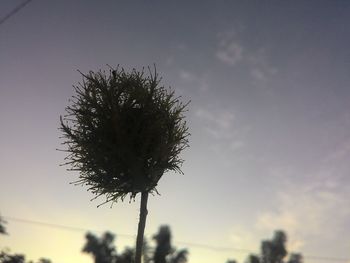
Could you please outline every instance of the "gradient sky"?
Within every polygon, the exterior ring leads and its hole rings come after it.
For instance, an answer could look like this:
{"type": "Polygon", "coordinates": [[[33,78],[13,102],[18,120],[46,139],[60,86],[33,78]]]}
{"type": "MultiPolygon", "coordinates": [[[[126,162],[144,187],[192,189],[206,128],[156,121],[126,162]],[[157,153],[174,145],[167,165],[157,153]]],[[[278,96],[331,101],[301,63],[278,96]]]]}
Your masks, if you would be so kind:
{"type": "MultiPolygon", "coordinates": [[[[350,1],[336,1],[115,1],[69,0],[53,1],[34,0],[0,27],[0,215],[91,229],[97,234],[107,229],[117,234],[118,251],[134,244],[134,239],[120,234],[136,235],[139,201],[95,208],[103,199],[89,201],[93,196],[83,187],[69,185],[79,176],[59,166],[65,155],[55,150],[60,147],[59,119],[74,92],[72,86],[82,80],[77,68],[83,72],[120,65],[128,69],[156,64],[166,86],[170,86],[186,100],[191,100],[188,118],[191,133],[190,146],[183,154],[185,175],[165,174],[159,184],[160,196],[150,196],[146,234],[151,237],[162,223],[172,227],[174,244],[179,248],[186,247],[190,250],[190,263],[224,262],[231,257],[243,262],[248,253],[231,250],[211,250],[184,243],[197,243],[221,247],[241,248],[259,252],[260,240],[271,238],[274,230],[283,229],[288,233],[288,249],[306,255],[345,258],[350,258],[350,48],[350,1]]],[[[84,242],[84,233],[27,224],[8,220],[7,228],[10,236],[0,236],[0,248],[9,247],[12,251],[26,254],[30,260],[44,256],[60,263],[92,263],[91,257],[80,252],[84,242]]],[[[22,1],[0,0],[0,18],[22,1]]],[[[307,257],[305,262],[320,262],[307,257]]]]}

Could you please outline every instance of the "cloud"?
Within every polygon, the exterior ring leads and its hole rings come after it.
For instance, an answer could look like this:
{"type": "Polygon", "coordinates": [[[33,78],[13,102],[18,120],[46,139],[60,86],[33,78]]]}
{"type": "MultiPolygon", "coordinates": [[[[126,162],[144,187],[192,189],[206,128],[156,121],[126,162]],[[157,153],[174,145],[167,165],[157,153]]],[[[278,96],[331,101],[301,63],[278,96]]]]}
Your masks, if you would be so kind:
{"type": "Polygon", "coordinates": [[[230,42],[232,43],[227,43],[220,45],[219,49],[217,51],[216,55],[219,60],[230,65],[235,65],[243,59],[243,47],[237,42],[230,42]]]}
{"type": "Polygon", "coordinates": [[[294,251],[302,250],[311,238],[317,237],[321,240],[328,240],[337,239],[337,235],[341,234],[343,224],[347,221],[350,211],[348,204],[349,195],[348,193],[350,189],[345,190],[335,189],[331,184],[327,183],[323,184],[320,180],[312,183],[308,182],[307,184],[290,182],[276,195],[277,207],[273,210],[261,212],[257,217],[255,227],[259,231],[272,231],[276,229],[284,229],[291,237],[288,244],[289,250],[294,251]]]}
{"type": "Polygon", "coordinates": [[[266,50],[262,48],[258,50],[252,51],[248,54],[246,59],[247,61],[248,66],[250,69],[250,75],[255,83],[255,84],[264,83],[270,79],[270,78],[278,72],[276,68],[275,67],[271,65],[269,57],[266,50]]]}
{"type": "Polygon", "coordinates": [[[217,109],[209,110],[205,108],[201,107],[195,111],[195,117],[199,120],[206,135],[211,137],[214,141],[214,142],[219,148],[219,144],[224,144],[226,148],[232,151],[235,151],[244,147],[244,141],[240,138],[238,129],[236,123],[237,120],[235,115],[232,110],[217,109]]]}
{"type": "MultiPolygon", "coordinates": [[[[343,172],[332,167],[337,163],[328,164],[328,166],[322,164],[305,174],[304,178],[296,178],[301,171],[296,171],[289,167],[271,169],[271,181],[278,181],[278,190],[272,200],[267,200],[265,207],[259,207],[257,213],[252,216],[252,222],[251,227],[239,227],[235,225],[232,227],[229,236],[233,246],[244,247],[249,249],[253,248],[257,249],[253,242],[260,244],[261,240],[270,238],[275,230],[280,229],[286,231],[288,237],[287,248],[288,252],[298,252],[323,256],[331,256],[330,244],[335,242],[339,243],[338,247],[345,251],[349,246],[347,235],[348,231],[347,227],[350,214],[350,208],[349,204],[350,196],[350,188],[349,184],[344,184],[343,177],[330,175],[343,172]],[[322,251],[319,254],[315,249],[322,251]]],[[[344,143],[344,149],[348,148],[346,143],[344,143]]]]}
{"type": "Polygon", "coordinates": [[[242,40],[237,33],[220,33],[219,36],[218,47],[215,53],[216,58],[223,63],[229,66],[238,66],[246,67],[254,84],[263,84],[270,79],[270,78],[277,73],[277,69],[271,65],[267,50],[263,47],[255,48],[250,47],[246,45],[242,44],[242,40]]]}
{"type": "Polygon", "coordinates": [[[179,75],[180,79],[184,80],[185,81],[198,81],[198,78],[192,73],[188,71],[183,70],[181,71],[180,71],[179,75]]]}
{"type": "MultiPolygon", "coordinates": [[[[295,251],[300,250],[305,243],[304,237],[300,236],[306,232],[310,232],[310,225],[314,228],[319,229],[319,223],[318,219],[320,216],[320,212],[312,206],[310,211],[306,211],[304,207],[310,207],[309,203],[313,203],[315,202],[304,198],[300,198],[307,202],[304,204],[300,205],[300,200],[298,200],[299,206],[292,205],[288,205],[282,201],[279,205],[277,211],[266,211],[260,214],[257,218],[255,228],[261,231],[267,231],[272,232],[277,229],[281,229],[285,230],[288,234],[290,238],[288,244],[288,250],[295,251]]],[[[288,197],[287,199],[296,201],[294,197],[288,197]]]]}
{"type": "Polygon", "coordinates": [[[292,167],[279,167],[274,166],[269,172],[272,181],[277,182],[279,189],[275,197],[275,208],[264,208],[256,217],[254,229],[261,231],[272,231],[277,228],[285,229],[291,238],[289,244],[289,250],[296,250],[307,249],[311,246],[316,247],[319,249],[326,248],[332,242],[339,242],[339,246],[345,246],[344,241],[348,242],[343,233],[348,233],[347,224],[350,213],[350,208],[349,204],[350,196],[350,188],[348,174],[350,166],[348,160],[350,156],[350,140],[347,138],[337,143],[335,147],[324,155],[314,167],[309,167],[307,171],[299,170],[292,167]]]}
{"type": "Polygon", "coordinates": [[[179,74],[179,77],[182,81],[187,82],[193,85],[197,86],[200,91],[206,91],[209,89],[209,85],[207,80],[205,76],[199,77],[191,72],[183,70],[181,70],[179,74]]]}
{"type": "Polygon", "coordinates": [[[209,111],[203,108],[198,108],[195,112],[195,116],[199,118],[204,124],[206,132],[216,139],[229,139],[233,137],[233,128],[235,119],[235,115],[230,111],[219,110],[215,111],[209,111]]]}
{"type": "Polygon", "coordinates": [[[254,235],[252,231],[250,231],[245,227],[236,225],[231,228],[229,232],[229,241],[232,242],[232,245],[238,248],[247,249],[251,249],[253,253],[255,250],[259,248],[259,242],[257,239],[256,235],[254,235]]]}
{"type": "Polygon", "coordinates": [[[328,154],[325,158],[324,162],[326,163],[330,163],[340,161],[342,161],[346,159],[349,159],[350,155],[350,138],[347,138],[339,143],[335,148],[335,149],[328,154]]]}
{"type": "Polygon", "coordinates": [[[266,74],[259,68],[253,68],[250,73],[253,78],[259,81],[266,81],[266,74]]]}
{"type": "Polygon", "coordinates": [[[218,43],[218,47],[215,54],[217,59],[221,61],[223,63],[232,66],[236,65],[244,59],[244,49],[236,37],[238,33],[234,32],[226,32],[224,33],[220,33],[218,36],[219,41],[218,43]]]}

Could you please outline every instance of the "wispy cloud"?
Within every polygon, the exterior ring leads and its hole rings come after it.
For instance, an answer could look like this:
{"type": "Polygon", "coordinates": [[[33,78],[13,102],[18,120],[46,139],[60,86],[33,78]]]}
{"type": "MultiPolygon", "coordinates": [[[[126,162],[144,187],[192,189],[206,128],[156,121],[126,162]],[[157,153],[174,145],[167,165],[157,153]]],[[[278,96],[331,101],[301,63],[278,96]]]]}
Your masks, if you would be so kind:
{"type": "Polygon", "coordinates": [[[293,172],[295,177],[298,172],[287,168],[286,175],[280,189],[276,195],[276,206],[272,209],[265,210],[259,213],[256,219],[255,228],[260,231],[272,231],[276,229],[284,229],[291,237],[289,244],[289,250],[301,250],[307,247],[309,241],[316,237],[320,240],[337,240],[337,236],[342,233],[342,229],[350,214],[350,210],[348,201],[350,196],[350,186],[339,187],[342,183],[340,177],[330,175],[337,172],[331,166],[327,167],[323,165],[315,169],[302,179],[297,180],[293,180],[293,172]]]}
{"type": "Polygon", "coordinates": [[[222,143],[231,150],[234,151],[243,147],[244,147],[244,142],[239,138],[239,134],[238,129],[236,123],[236,117],[232,110],[214,109],[210,111],[208,109],[201,107],[203,108],[196,108],[195,115],[200,121],[204,131],[207,135],[211,137],[218,143],[222,143]]]}
{"type": "Polygon", "coordinates": [[[273,66],[272,66],[268,57],[267,52],[265,49],[261,48],[260,49],[255,51],[251,51],[247,56],[247,63],[250,69],[250,74],[252,78],[256,83],[257,84],[261,83],[265,83],[271,77],[277,73],[277,69],[273,66]]]}
{"type": "Polygon", "coordinates": [[[301,252],[307,254],[315,247],[323,251],[318,256],[332,256],[327,250],[332,242],[340,242],[339,246],[349,247],[349,243],[343,242],[341,237],[350,215],[350,208],[349,204],[350,194],[350,186],[344,182],[344,176],[337,176],[344,173],[343,169],[338,167],[338,162],[343,160],[344,156],[349,156],[348,145],[345,140],[342,147],[338,148],[333,152],[324,155],[328,156],[332,156],[331,163],[327,157],[328,162],[322,163],[317,167],[304,173],[304,177],[296,176],[303,172],[289,167],[274,168],[270,170],[271,181],[279,181],[274,200],[268,200],[266,206],[260,207],[260,211],[253,215],[252,224],[251,228],[233,226],[230,233],[230,241],[237,246],[245,246],[248,248],[254,247],[252,242],[260,242],[262,238],[269,238],[274,231],[278,229],[285,230],[288,236],[287,249],[291,252],[301,252]]]}
{"type": "MultiPolygon", "coordinates": [[[[233,245],[237,247],[249,249],[258,253],[260,248],[260,242],[264,239],[270,238],[275,230],[282,229],[288,234],[287,250],[290,252],[298,252],[307,253],[309,245],[318,247],[322,250],[322,242],[326,241],[328,244],[338,239],[341,229],[341,224],[346,221],[349,215],[349,211],[345,212],[339,212],[344,206],[346,201],[341,198],[345,197],[332,192],[326,191],[314,193],[306,191],[302,188],[297,187],[296,189],[288,189],[278,194],[277,198],[279,203],[276,208],[261,213],[256,217],[255,222],[251,227],[233,226],[229,233],[229,242],[233,245]]],[[[327,256],[327,254],[320,253],[320,256],[327,256]]]]}
{"type": "Polygon", "coordinates": [[[243,44],[243,42],[238,33],[223,33],[219,34],[218,41],[218,46],[215,54],[217,59],[223,63],[229,66],[241,66],[246,67],[254,83],[254,84],[258,84],[265,83],[272,76],[277,73],[277,69],[273,66],[271,64],[266,50],[263,46],[256,49],[250,47],[243,44]]]}
{"type": "Polygon", "coordinates": [[[324,160],[325,163],[330,163],[339,161],[343,161],[345,159],[349,159],[350,155],[350,138],[347,138],[339,143],[335,148],[334,146],[334,150],[328,153],[324,160]]]}
{"type": "Polygon", "coordinates": [[[216,53],[217,58],[221,61],[230,65],[235,65],[243,59],[243,52],[244,50],[242,46],[237,42],[231,41],[233,42],[221,44],[219,48],[216,53]]]}
{"type": "MultiPolygon", "coordinates": [[[[302,189],[291,190],[278,194],[279,204],[276,210],[272,211],[265,211],[258,216],[256,223],[256,228],[260,230],[265,230],[272,231],[276,229],[285,229],[291,238],[288,244],[289,250],[298,250],[302,249],[308,236],[318,236],[316,235],[328,236],[333,233],[326,233],[327,226],[330,227],[329,222],[330,218],[336,210],[340,203],[339,199],[332,193],[327,192],[311,193],[306,192],[302,189]]],[[[332,231],[334,231],[336,225],[332,225],[332,231]]]]}
{"type": "Polygon", "coordinates": [[[209,85],[207,80],[205,76],[198,76],[190,71],[182,70],[179,73],[179,77],[182,81],[187,82],[193,85],[197,86],[200,91],[206,91],[209,89],[209,85]]]}
{"type": "Polygon", "coordinates": [[[227,32],[223,33],[218,34],[219,43],[218,41],[218,47],[216,51],[216,58],[220,60],[222,62],[231,66],[233,66],[242,61],[245,55],[244,53],[244,49],[243,47],[236,37],[238,33],[234,32],[227,32]]]}
{"type": "Polygon", "coordinates": [[[231,139],[234,135],[233,128],[235,116],[232,112],[228,111],[220,111],[212,112],[207,110],[203,108],[198,108],[195,113],[195,116],[199,118],[202,123],[203,123],[205,131],[210,135],[216,139],[231,139]]]}
{"type": "Polygon", "coordinates": [[[165,59],[164,61],[165,65],[169,66],[173,66],[178,63],[177,59],[179,56],[179,54],[181,54],[187,51],[188,50],[188,46],[184,43],[176,43],[178,44],[171,45],[168,54],[170,54],[166,57],[163,58],[165,59]]]}

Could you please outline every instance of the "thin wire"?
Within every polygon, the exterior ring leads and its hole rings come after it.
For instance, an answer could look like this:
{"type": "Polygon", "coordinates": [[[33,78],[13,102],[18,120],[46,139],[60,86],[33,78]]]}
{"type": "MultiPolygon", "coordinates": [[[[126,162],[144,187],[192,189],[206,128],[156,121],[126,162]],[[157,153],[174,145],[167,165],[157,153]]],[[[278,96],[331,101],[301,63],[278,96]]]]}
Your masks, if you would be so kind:
{"type": "MultiPolygon", "coordinates": [[[[94,231],[95,232],[104,232],[100,230],[94,230],[70,226],[65,225],[57,224],[50,223],[37,221],[19,218],[3,216],[1,216],[5,219],[9,221],[15,221],[23,223],[32,224],[36,225],[49,227],[59,229],[64,229],[69,231],[84,232],[94,231]]],[[[130,238],[134,238],[136,236],[124,234],[118,234],[118,236],[121,236],[130,238]]]]}
{"type": "Polygon", "coordinates": [[[2,18],[0,20],[0,26],[6,21],[22,9],[30,2],[33,0],[27,0],[21,3],[17,6],[15,8],[2,18]]]}
{"type": "Polygon", "coordinates": [[[332,261],[338,261],[349,262],[349,258],[344,258],[328,257],[322,257],[318,256],[306,255],[304,256],[303,254],[303,258],[315,260],[332,261]]]}
{"type": "Polygon", "coordinates": [[[225,247],[215,246],[203,244],[186,242],[180,241],[175,242],[175,243],[180,244],[187,246],[193,246],[205,249],[217,251],[234,251],[242,253],[254,253],[254,251],[247,249],[237,248],[229,247],[225,247]]]}
{"type": "MultiPolygon", "coordinates": [[[[60,229],[64,229],[70,231],[88,232],[92,230],[76,227],[64,225],[37,221],[19,218],[7,216],[3,216],[1,217],[9,221],[14,221],[48,227],[60,229]]],[[[197,243],[185,242],[181,241],[177,241],[176,244],[180,244],[191,247],[197,247],[210,250],[219,251],[234,251],[242,253],[254,253],[254,251],[249,249],[230,247],[225,247],[215,246],[197,243]]],[[[310,255],[303,255],[303,258],[308,259],[314,260],[331,261],[342,262],[346,262],[350,261],[350,258],[326,257],[310,255]]],[[[128,238],[135,238],[135,235],[125,234],[120,234],[116,235],[128,238]]],[[[97,230],[94,232],[102,232],[104,231],[97,230]]]]}

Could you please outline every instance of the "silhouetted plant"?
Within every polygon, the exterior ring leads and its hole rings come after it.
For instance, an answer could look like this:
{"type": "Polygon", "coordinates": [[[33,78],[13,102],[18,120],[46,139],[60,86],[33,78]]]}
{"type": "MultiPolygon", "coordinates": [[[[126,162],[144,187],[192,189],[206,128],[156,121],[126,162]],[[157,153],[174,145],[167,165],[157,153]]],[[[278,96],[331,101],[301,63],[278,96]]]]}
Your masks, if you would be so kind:
{"type": "Polygon", "coordinates": [[[110,71],[108,75],[102,72],[83,74],[83,82],[75,87],[76,94],[71,101],[71,105],[66,108],[67,115],[61,118],[61,127],[69,155],[66,157],[67,163],[71,165],[72,169],[80,172],[80,180],[75,183],[89,185],[88,189],[98,196],[106,195],[106,202],[122,200],[129,194],[132,199],[141,192],[140,218],[137,237],[135,262],[140,263],[142,250],[143,238],[147,212],[148,193],[155,191],[159,180],[165,172],[170,170],[182,173],[180,169],[183,160],[179,158],[179,153],[188,146],[188,129],[183,117],[187,104],[183,104],[173,92],[160,85],[160,79],[155,69],[153,75],[149,69],[149,76],[145,76],[144,71],[139,72],[134,69],[129,73],[119,68],[110,71]]]}
{"type": "Polygon", "coordinates": [[[51,263],[51,260],[44,258],[40,258],[38,262],[39,263],[51,263]]]}
{"type": "Polygon", "coordinates": [[[285,247],[285,244],[287,240],[287,236],[284,232],[279,230],[280,231],[276,231],[272,240],[266,240],[262,242],[261,247],[261,252],[262,254],[261,259],[262,263],[279,263],[283,262],[283,258],[287,255],[287,251],[285,247]]]}
{"type": "Polygon", "coordinates": [[[5,251],[1,251],[0,254],[0,262],[3,263],[25,263],[25,256],[23,255],[18,254],[14,254],[12,255],[5,251]]]}
{"type": "MultiPolygon", "coordinates": [[[[106,232],[101,238],[97,237],[93,234],[89,233],[86,234],[86,242],[82,251],[92,255],[95,263],[135,263],[135,248],[126,248],[123,252],[118,254],[114,242],[114,235],[108,232],[106,232]]],[[[171,244],[171,232],[169,226],[161,226],[158,232],[154,237],[156,244],[156,248],[151,248],[148,244],[147,240],[144,240],[143,251],[143,263],[149,263],[163,262],[168,263],[187,263],[188,249],[176,250],[171,244]]]]}
{"type": "Polygon", "coordinates": [[[246,263],[285,263],[283,262],[290,263],[302,263],[303,261],[302,255],[298,253],[291,253],[287,262],[283,260],[287,256],[286,244],[287,240],[287,236],[284,231],[279,230],[275,232],[273,238],[270,240],[265,240],[261,242],[261,255],[256,255],[252,254],[247,257],[246,263]]]}
{"type": "Polygon", "coordinates": [[[156,242],[156,246],[153,258],[153,262],[156,263],[164,263],[168,262],[173,263],[183,263],[187,262],[188,250],[184,249],[178,251],[172,246],[171,241],[172,237],[170,227],[166,225],[162,225],[159,229],[157,234],[153,236],[153,238],[156,242]]]}
{"type": "Polygon", "coordinates": [[[144,239],[143,244],[142,255],[143,253],[143,263],[153,263],[152,258],[153,260],[153,257],[151,253],[155,250],[150,246],[148,241],[146,240],[148,239],[144,239]]]}
{"type": "Polygon", "coordinates": [[[169,262],[172,263],[186,263],[188,260],[188,253],[189,253],[187,249],[181,249],[181,250],[173,252],[173,253],[172,257],[171,257],[169,262]]]}
{"type": "Polygon", "coordinates": [[[289,257],[288,263],[303,263],[303,258],[301,254],[297,253],[292,253],[289,257]]]}
{"type": "MultiPolygon", "coordinates": [[[[10,254],[10,252],[8,251],[1,251],[0,254],[0,263],[35,263],[32,261],[26,261],[25,256],[21,254],[10,254]]],[[[39,259],[38,263],[50,263],[52,262],[48,259],[43,258],[39,259]]]]}
{"type": "Polygon", "coordinates": [[[248,263],[260,263],[260,260],[258,256],[256,255],[249,255],[246,261],[248,263]]]}
{"type": "Polygon", "coordinates": [[[1,215],[0,218],[0,234],[7,234],[6,229],[4,225],[6,224],[6,221],[2,219],[1,215]]]}
{"type": "Polygon", "coordinates": [[[131,248],[126,248],[122,253],[122,254],[117,256],[116,263],[134,263],[135,261],[135,250],[131,248]]]}
{"type": "Polygon", "coordinates": [[[111,263],[116,262],[116,258],[117,256],[113,242],[114,242],[114,235],[109,232],[106,232],[102,237],[101,239],[97,238],[97,237],[90,233],[86,233],[86,243],[82,251],[93,255],[95,263],[111,263]]]}
{"type": "Polygon", "coordinates": [[[154,263],[166,263],[166,257],[172,252],[171,249],[171,235],[170,228],[167,226],[162,226],[159,228],[159,232],[152,238],[156,241],[157,244],[154,255],[154,263]]]}
{"type": "MultiPolygon", "coordinates": [[[[11,254],[9,249],[5,249],[0,251],[0,263],[24,263],[26,262],[25,257],[25,255],[21,254],[11,254]]],[[[3,224],[7,222],[0,217],[0,234],[7,234],[6,230],[3,224]]],[[[47,259],[43,258],[42,258],[40,259],[39,259],[38,263],[51,263],[51,261],[47,259]]],[[[33,263],[33,261],[29,261],[28,263],[33,263]]]]}

